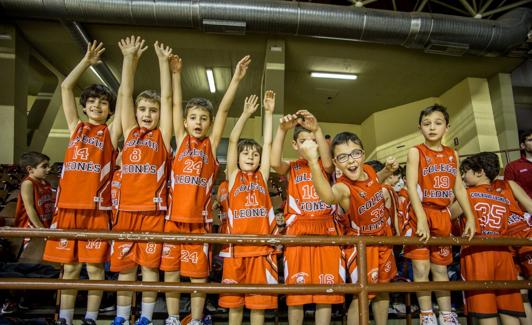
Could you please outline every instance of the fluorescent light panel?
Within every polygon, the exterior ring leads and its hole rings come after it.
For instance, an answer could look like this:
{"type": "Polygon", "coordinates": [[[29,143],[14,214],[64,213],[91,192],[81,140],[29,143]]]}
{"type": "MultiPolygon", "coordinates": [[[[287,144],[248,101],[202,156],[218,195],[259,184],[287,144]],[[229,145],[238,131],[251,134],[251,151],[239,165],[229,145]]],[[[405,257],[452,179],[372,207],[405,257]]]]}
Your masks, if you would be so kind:
{"type": "Polygon", "coordinates": [[[357,75],[353,74],[341,74],[337,73],[317,72],[311,72],[311,77],[320,78],[338,79],[351,80],[355,80],[357,79],[357,75]]]}
{"type": "Polygon", "coordinates": [[[207,69],[206,70],[206,74],[209,87],[209,89],[211,93],[215,93],[216,91],[216,87],[213,72],[213,70],[209,68],[207,69]]]}

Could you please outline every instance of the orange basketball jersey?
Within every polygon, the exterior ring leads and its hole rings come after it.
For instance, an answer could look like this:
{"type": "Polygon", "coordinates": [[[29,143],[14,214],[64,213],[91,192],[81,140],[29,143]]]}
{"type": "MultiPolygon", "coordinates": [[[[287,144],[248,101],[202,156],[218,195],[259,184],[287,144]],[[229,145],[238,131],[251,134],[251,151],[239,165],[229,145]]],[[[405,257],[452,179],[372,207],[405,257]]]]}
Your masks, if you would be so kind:
{"type": "MultiPolygon", "coordinates": [[[[33,188],[33,193],[34,207],[40,220],[46,228],[50,227],[54,210],[54,194],[51,186],[46,180],[36,180],[30,177],[26,177],[23,181],[28,180],[32,182],[33,188]]],[[[21,193],[19,191],[16,211],[15,226],[23,228],[33,227],[30,221],[22,199],[21,193]]]]}
{"type": "Polygon", "coordinates": [[[501,194],[509,200],[509,204],[510,214],[508,221],[508,230],[509,234],[513,236],[523,237],[527,237],[531,234],[531,229],[530,222],[532,221],[529,213],[523,211],[523,210],[517,201],[514,196],[511,188],[508,182],[500,180],[497,180],[492,183],[496,183],[501,194]]]}
{"type": "Polygon", "coordinates": [[[501,188],[505,186],[504,182],[500,181],[495,181],[491,184],[481,185],[467,188],[468,198],[475,216],[476,230],[476,235],[484,237],[499,237],[508,234],[508,220],[511,214],[510,209],[510,202],[506,196],[502,193],[501,188]]]}
{"type": "Polygon", "coordinates": [[[218,188],[217,197],[219,202],[220,208],[220,215],[219,217],[222,224],[226,223],[227,219],[228,203],[229,205],[228,198],[228,182],[229,181],[226,180],[222,181],[218,188]]]}
{"type": "Polygon", "coordinates": [[[454,188],[457,172],[457,163],[454,150],[450,147],[444,146],[442,151],[433,151],[424,144],[416,145],[419,152],[418,182],[417,187],[418,194],[422,203],[435,205],[441,207],[445,207],[449,206],[453,199],[454,195],[453,188],[454,188]]]}
{"type": "MultiPolygon", "coordinates": [[[[277,226],[275,216],[267,186],[260,171],[249,173],[238,171],[233,186],[229,192],[228,227],[228,233],[235,234],[251,234],[264,235],[277,233],[277,226]]],[[[267,255],[274,252],[273,248],[269,246],[252,246],[230,245],[228,255],[220,253],[224,257],[243,257],[267,255]]]]}
{"type": "Polygon", "coordinates": [[[405,226],[408,222],[408,216],[409,210],[411,206],[409,197],[407,189],[403,187],[400,190],[397,194],[398,196],[398,217],[397,219],[399,224],[398,227],[401,232],[402,233],[398,235],[404,235],[403,230],[405,226]]]}
{"type": "Polygon", "coordinates": [[[378,181],[377,175],[372,167],[368,165],[363,165],[364,172],[368,175],[368,179],[364,181],[353,181],[342,175],[338,181],[345,184],[350,189],[350,205],[348,213],[351,228],[354,230],[356,235],[386,235],[387,226],[387,222],[389,218],[387,210],[385,207],[385,200],[382,186],[378,181]]]}
{"type": "MultiPolygon", "coordinates": [[[[285,211],[286,225],[289,226],[295,222],[299,218],[310,218],[323,219],[323,217],[329,217],[332,219],[336,211],[336,206],[326,204],[319,199],[312,181],[310,168],[306,160],[301,159],[299,160],[290,162],[290,170],[288,188],[288,199],[285,205],[285,211]]],[[[328,180],[329,177],[323,168],[320,161],[321,170],[328,180]]]]}
{"type": "Polygon", "coordinates": [[[385,207],[387,211],[388,219],[387,223],[389,227],[388,228],[390,232],[389,235],[392,237],[395,231],[394,217],[399,214],[398,213],[399,203],[399,199],[398,195],[394,190],[392,186],[388,184],[382,184],[383,190],[388,192],[391,201],[390,204],[390,208],[385,207]]]}
{"type": "Polygon", "coordinates": [[[111,141],[110,133],[106,124],[94,125],[87,122],[79,122],[70,139],[65,155],[58,192],[57,201],[57,207],[71,209],[89,209],[110,210],[112,205],[111,202],[111,180],[115,156],[115,151],[111,141]]]}
{"type": "Polygon", "coordinates": [[[116,170],[113,174],[111,188],[112,209],[114,210],[118,210],[120,194],[121,180],[121,170],[116,170]]]}
{"type": "Polygon", "coordinates": [[[124,211],[159,211],[167,209],[167,165],[168,153],[163,140],[162,134],[159,128],[153,130],[137,127],[132,130],[124,144],[124,148],[122,154],[122,163],[121,172],[122,176],[121,183],[119,206],[119,210],[124,211]]]}
{"type": "Polygon", "coordinates": [[[173,160],[171,178],[171,194],[172,196],[170,212],[166,219],[178,222],[189,223],[201,223],[208,222],[208,205],[218,166],[218,162],[212,151],[212,146],[208,137],[201,139],[186,135],[173,160]]]}

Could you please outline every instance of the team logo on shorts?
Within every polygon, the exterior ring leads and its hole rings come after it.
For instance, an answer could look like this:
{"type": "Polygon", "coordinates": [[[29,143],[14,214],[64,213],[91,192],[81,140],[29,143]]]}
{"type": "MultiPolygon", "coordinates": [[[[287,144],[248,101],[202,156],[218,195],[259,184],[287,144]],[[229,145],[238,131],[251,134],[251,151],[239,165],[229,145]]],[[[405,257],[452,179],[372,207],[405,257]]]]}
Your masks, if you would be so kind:
{"type": "Polygon", "coordinates": [[[162,254],[163,256],[167,256],[170,255],[170,252],[173,245],[170,245],[164,244],[162,254]]]}
{"type": "Polygon", "coordinates": [[[372,269],[374,270],[371,270],[369,274],[370,282],[373,283],[377,283],[378,281],[378,270],[376,269],[372,269]]]}
{"type": "Polygon", "coordinates": [[[123,244],[118,247],[119,252],[119,256],[122,257],[123,257],[128,254],[131,249],[132,245],[133,244],[123,244]]]}
{"type": "Polygon", "coordinates": [[[392,261],[387,261],[385,265],[384,266],[384,271],[388,273],[389,272],[390,272],[392,267],[391,262],[392,261]]]}
{"type": "Polygon", "coordinates": [[[67,248],[68,242],[68,240],[66,239],[60,239],[59,244],[59,248],[61,249],[63,249],[67,248]]]}
{"type": "Polygon", "coordinates": [[[448,247],[441,247],[440,250],[440,255],[444,257],[449,256],[450,252],[448,247]]]}
{"type": "Polygon", "coordinates": [[[299,272],[291,276],[291,279],[295,279],[295,283],[298,284],[305,284],[306,280],[306,277],[310,276],[307,273],[303,272],[299,272]]]}

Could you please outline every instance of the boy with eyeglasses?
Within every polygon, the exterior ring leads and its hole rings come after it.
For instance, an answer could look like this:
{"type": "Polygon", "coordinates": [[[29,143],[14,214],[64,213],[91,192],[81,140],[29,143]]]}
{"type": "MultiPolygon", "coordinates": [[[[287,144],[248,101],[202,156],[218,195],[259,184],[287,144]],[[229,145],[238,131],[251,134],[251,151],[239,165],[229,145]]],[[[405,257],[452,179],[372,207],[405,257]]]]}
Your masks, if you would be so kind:
{"type": "MultiPolygon", "coordinates": [[[[387,236],[387,230],[388,212],[391,206],[388,192],[383,190],[381,182],[395,171],[399,167],[394,158],[388,159],[385,167],[378,173],[370,166],[364,164],[365,156],[362,143],[356,134],[344,132],[336,135],[331,144],[334,165],[340,170],[342,174],[337,183],[331,186],[321,170],[318,158],[318,146],[313,141],[306,141],[301,146],[300,152],[303,158],[307,160],[314,186],[319,197],[326,204],[338,204],[348,215],[350,228],[348,233],[357,236],[387,236]]],[[[397,272],[392,246],[371,246],[366,248],[367,271],[368,283],[386,283],[391,281],[397,272]]],[[[373,312],[376,325],[383,325],[387,323],[389,300],[389,293],[370,294],[373,304],[373,312]]],[[[353,283],[358,283],[358,274],[356,261],[357,251],[355,247],[346,249],[347,265],[353,283]]],[[[348,311],[348,325],[358,324],[359,314],[358,297],[354,296],[348,311]]]]}

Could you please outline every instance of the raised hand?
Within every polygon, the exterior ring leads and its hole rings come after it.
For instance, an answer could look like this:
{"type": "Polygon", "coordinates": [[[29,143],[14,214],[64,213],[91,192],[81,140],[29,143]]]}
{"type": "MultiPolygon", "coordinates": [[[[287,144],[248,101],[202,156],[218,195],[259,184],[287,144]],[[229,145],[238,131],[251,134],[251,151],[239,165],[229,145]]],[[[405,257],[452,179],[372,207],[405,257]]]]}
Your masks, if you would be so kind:
{"type": "Polygon", "coordinates": [[[284,116],[280,119],[280,123],[279,128],[285,132],[294,127],[298,124],[298,116],[295,114],[289,114],[284,116]]]}
{"type": "Polygon", "coordinates": [[[319,126],[318,127],[318,122],[314,115],[309,112],[310,111],[304,110],[299,110],[296,114],[298,117],[298,123],[306,129],[312,132],[314,132],[318,130],[319,126]]]}
{"type": "Polygon", "coordinates": [[[136,36],[132,35],[132,36],[122,39],[117,43],[124,57],[128,56],[132,56],[138,60],[142,54],[147,48],[147,46],[144,46],[145,41],[140,36],[136,36]]]}
{"type": "Polygon", "coordinates": [[[174,54],[173,53],[170,57],[170,68],[172,73],[180,73],[182,68],[182,60],[178,55],[174,54]]]}
{"type": "Polygon", "coordinates": [[[316,142],[308,140],[305,140],[301,146],[299,151],[302,157],[308,161],[310,162],[313,161],[317,161],[319,157],[318,146],[316,142]]]}
{"type": "Polygon", "coordinates": [[[259,107],[258,100],[259,99],[257,95],[252,95],[248,97],[247,96],[245,100],[243,113],[249,116],[251,116],[257,109],[259,107]]]}
{"type": "Polygon", "coordinates": [[[99,63],[100,61],[101,54],[105,51],[105,49],[102,42],[99,42],[95,40],[93,42],[88,44],[86,53],[84,57],[84,60],[88,62],[91,66],[92,65],[99,63]]]}
{"type": "Polygon", "coordinates": [[[156,53],[159,60],[169,60],[170,57],[172,53],[172,48],[156,41],[154,44],[154,48],[156,53]]]}
{"type": "Polygon", "coordinates": [[[396,157],[388,157],[385,163],[385,168],[391,173],[395,172],[399,167],[399,164],[395,158],[396,157]]]}
{"type": "Polygon", "coordinates": [[[265,92],[264,101],[264,106],[265,112],[272,113],[274,112],[275,104],[275,93],[271,90],[269,90],[265,92]]]}
{"type": "Polygon", "coordinates": [[[241,80],[245,77],[248,67],[251,62],[251,55],[247,55],[241,59],[238,63],[236,67],[235,72],[233,77],[237,79],[236,80],[240,81],[241,80]]]}

